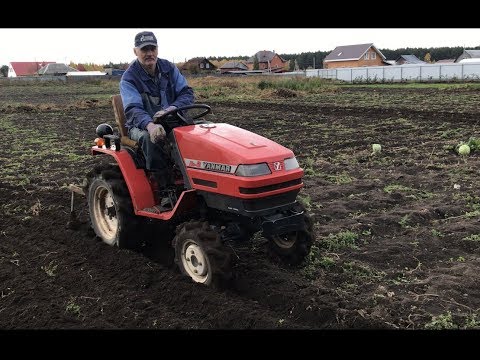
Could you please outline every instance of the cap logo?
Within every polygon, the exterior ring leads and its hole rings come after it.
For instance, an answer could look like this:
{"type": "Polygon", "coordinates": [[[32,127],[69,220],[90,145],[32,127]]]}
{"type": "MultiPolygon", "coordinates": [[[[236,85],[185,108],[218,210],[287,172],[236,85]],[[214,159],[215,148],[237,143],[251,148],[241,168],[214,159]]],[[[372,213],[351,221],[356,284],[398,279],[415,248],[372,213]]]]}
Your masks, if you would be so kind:
{"type": "Polygon", "coordinates": [[[142,37],[140,39],[141,42],[150,41],[154,41],[154,37],[150,35],[142,35],[142,37]]]}

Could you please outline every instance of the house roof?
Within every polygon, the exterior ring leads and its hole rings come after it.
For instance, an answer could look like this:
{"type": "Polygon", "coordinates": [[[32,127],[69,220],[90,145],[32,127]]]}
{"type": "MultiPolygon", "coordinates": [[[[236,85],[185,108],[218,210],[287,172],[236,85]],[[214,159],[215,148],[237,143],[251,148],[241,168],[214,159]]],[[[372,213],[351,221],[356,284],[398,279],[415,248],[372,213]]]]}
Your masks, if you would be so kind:
{"type": "Polygon", "coordinates": [[[66,65],[67,64],[59,63],[54,63],[52,64],[48,64],[37,71],[39,75],[60,74],[65,74],[69,72],[77,72],[78,70],[66,65]]]}
{"type": "Polygon", "coordinates": [[[210,64],[212,68],[216,68],[214,64],[210,62],[207,58],[203,57],[197,57],[193,58],[184,63],[181,67],[183,70],[187,70],[189,66],[194,65],[198,65],[204,61],[209,63],[210,64]]]}
{"type": "Polygon", "coordinates": [[[480,58],[480,50],[464,50],[464,52],[472,58],[480,58]]]}
{"type": "Polygon", "coordinates": [[[419,59],[414,55],[400,55],[396,60],[397,63],[402,57],[405,61],[405,63],[410,64],[425,64],[426,62],[419,59]]]}
{"type": "Polygon", "coordinates": [[[235,61],[231,61],[227,62],[219,68],[222,69],[233,69],[237,68],[245,70],[248,70],[248,67],[243,62],[235,61]]]}
{"type": "Polygon", "coordinates": [[[45,66],[45,65],[55,63],[46,61],[48,62],[43,61],[45,62],[10,62],[10,64],[14,71],[17,76],[22,76],[35,75],[39,69],[40,69],[45,66]]]}
{"type": "Polygon", "coordinates": [[[102,75],[106,75],[106,73],[101,71],[70,71],[66,73],[66,76],[87,76],[102,75]]]}
{"type": "Polygon", "coordinates": [[[325,57],[324,62],[342,61],[355,60],[359,60],[371,47],[381,56],[383,60],[386,60],[385,56],[375,47],[373,43],[369,43],[367,44],[363,44],[340,46],[336,47],[332,52],[325,57]]]}
{"type": "Polygon", "coordinates": [[[202,57],[194,57],[196,58],[192,58],[188,60],[185,64],[198,63],[203,62],[201,61],[206,60],[209,61],[206,58],[202,57]]]}
{"type": "Polygon", "coordinates": [[[455,61],[455,59],[444,59],[436,61],[436,63],[454,63],[455,61]]]}
{"type": "MultiPolygon", "coordinates": [[[[258,60],[259,63],[265,63],[271,61],[275,57],[276,53],[272,51],[263,50],[258,52],[247,60],[247,63],[253,63],[254,61],[254,57],[256,56],[258,60]]],[[[280,59],[284,62],[286,61],[278,55],[280,59]]]]}

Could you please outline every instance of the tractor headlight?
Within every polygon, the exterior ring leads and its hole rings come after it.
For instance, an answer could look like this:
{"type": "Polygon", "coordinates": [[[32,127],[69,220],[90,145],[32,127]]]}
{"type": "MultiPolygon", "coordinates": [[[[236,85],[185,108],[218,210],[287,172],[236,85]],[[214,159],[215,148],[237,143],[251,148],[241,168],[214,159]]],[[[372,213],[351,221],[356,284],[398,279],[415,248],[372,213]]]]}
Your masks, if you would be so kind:
{"type": "Polygon", "coordinates": [[[291,170],[296,169],[300,167],[298,162],[296,158],[294,156],[293,158],[285,159],[284,162],[285,170],[291,170]]]}
{"type": "Polygon", "coordinates": [[[242,176],[249,177],[265,175],[271,174],[271,172],[267,164],[268,163],[259,163],[261,164],[245,165],[239,165],[235,173],[238,176],[242,176]]]}

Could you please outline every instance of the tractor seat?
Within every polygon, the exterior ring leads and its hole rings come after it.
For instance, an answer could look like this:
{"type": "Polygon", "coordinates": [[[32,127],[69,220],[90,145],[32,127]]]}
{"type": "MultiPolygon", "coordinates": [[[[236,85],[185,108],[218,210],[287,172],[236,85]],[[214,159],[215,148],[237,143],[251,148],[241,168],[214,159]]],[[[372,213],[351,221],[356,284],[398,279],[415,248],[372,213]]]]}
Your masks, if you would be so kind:
{"type": "Polygon", "coordinates": [[[118,94],[112,96],[112,103],[114,111],[115,117],[116,122],[118,126],[120,134],[120,141],[122,145],[128,146],[134,148],[138,148],[138,143],[128,137],[128,132],[125,126],[126,119],[123,107],[123,103],[120,95],[118,94]]]}

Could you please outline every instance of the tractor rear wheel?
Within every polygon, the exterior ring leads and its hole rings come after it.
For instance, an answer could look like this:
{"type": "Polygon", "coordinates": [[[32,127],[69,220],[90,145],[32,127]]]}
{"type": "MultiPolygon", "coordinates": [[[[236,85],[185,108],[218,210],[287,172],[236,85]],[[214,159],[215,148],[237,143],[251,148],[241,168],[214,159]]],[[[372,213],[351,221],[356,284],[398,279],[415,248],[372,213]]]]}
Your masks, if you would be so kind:
{"type": "Polygon", "coordinates": [[[88,175],[88,202],[91,224],[96,235],[104,242],[112,246],[116,245],[121,248],[136,249],[139,245],[141,227],[137,218],[134,214],[133,207],[129,192],[120,169],[117,165],[109,165],[96,166],[93,171],[88,175]]]}
{"type": "Polygon", "coordinates": [[[268,250],[270,255],[284,263],[294,266],[301,264],[310,251],[311,246],[314,238],[313,233],[313,225],[310,217],[307,213],[303,205],[296,203],[294,211],[303,213],[304,230],[300,230],[281,234],[268,236],[268,250]]]}
{"type": "Polygon", "coordinates": [[[222,242],[219,234],[209,226],[208,222],[196,221],[191,221],[177,226],[177,234],[172,243],[175,250],[175,261],[181,272],[185,275],[189,276],[195,282],[207,285],[220,285],[222,282],[230,280],[232,275],[232,252],[222,242]]]}

